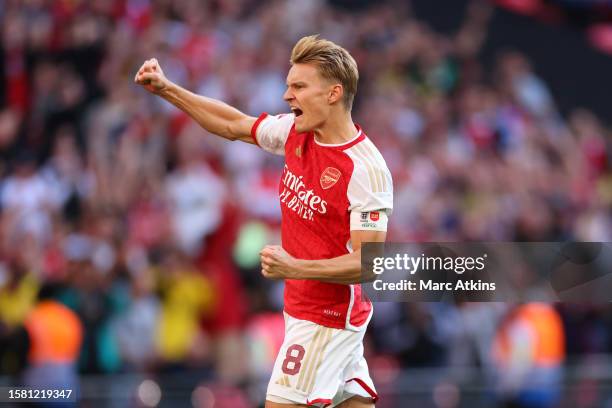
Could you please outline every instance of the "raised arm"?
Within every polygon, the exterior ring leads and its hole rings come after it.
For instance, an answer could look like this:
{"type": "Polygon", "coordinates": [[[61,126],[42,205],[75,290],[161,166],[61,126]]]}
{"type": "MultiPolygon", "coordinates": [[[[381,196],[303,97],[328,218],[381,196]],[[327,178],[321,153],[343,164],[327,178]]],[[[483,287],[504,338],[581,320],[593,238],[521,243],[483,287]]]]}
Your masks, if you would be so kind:
{"type": "Polygon", "coordinates": [[[186,113],[202,127],[211,133],[215,134],[229,140],[239,140],[249,143],[254,143],[250,133],[256,118],[246,115],[237,109],[217,100],[192,93],[167,79],[162,70],[157,60],[153,58],[144,62],[134,78],[135,83],[143,86],[147,91],[160,96],[186,113]]]}

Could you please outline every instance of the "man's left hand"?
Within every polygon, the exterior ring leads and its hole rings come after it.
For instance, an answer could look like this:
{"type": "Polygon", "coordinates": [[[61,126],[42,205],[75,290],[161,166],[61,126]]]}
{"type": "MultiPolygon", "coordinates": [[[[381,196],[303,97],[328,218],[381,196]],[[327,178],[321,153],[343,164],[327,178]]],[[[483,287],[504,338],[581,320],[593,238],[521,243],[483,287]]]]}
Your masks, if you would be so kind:
{"type": "Polygon", "coordinates": [[[269,279],[285,279],[292,278],[295,273],[297,264],[297,260],[286,252],[281,246],[275,245],[266,245],[260,253],[262,272],[263,276],[269,279]]]}

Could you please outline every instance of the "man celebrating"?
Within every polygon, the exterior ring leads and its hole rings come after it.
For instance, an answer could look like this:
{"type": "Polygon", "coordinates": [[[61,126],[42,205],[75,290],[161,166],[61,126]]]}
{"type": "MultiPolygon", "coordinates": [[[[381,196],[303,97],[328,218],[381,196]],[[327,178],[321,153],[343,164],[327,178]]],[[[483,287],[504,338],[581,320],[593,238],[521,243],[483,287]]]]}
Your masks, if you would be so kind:
{"type": "Polygon", "coordinates": [[[135,82],[170,102],[188,114],[205,129],[227,139],[253,143],[270,152],[285,156],[285,164],[279,187],[282,216],[282,246],[266,246],[261,252],[262,274],[269,279],[285,279],[285,339],[277,357],[267,393],[266,408],[319,407],[372,408],[377,397],[363,354],[363,337],[372,313],[372,304],[361,292],[361,242],[381,242],[385,240],[388,216],[392,209],[392,179],[383,157],[358,125],[352,122],[351,109],[357,88],[358,76],[357,63],[346,50],[330,41],[310,35],[298,41],[292,52],[284,97],[293,113],[275,116],[264,113],[257,118],[251,117],[219,101],[194,94],[168,81],[156,59],[147,60],[136,74],[135,82]]]}

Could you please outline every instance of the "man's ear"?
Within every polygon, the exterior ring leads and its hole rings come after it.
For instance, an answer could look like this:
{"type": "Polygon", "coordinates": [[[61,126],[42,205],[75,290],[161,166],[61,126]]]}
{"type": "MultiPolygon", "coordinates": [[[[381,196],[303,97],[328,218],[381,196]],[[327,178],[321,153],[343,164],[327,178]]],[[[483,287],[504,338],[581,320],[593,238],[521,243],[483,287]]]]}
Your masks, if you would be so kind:
{"type": "Polygon", "coordinates": [[[328,101],[330,104],[334,104],[342,100],[343,96],[343,86],[340,84],[333,84],[331,88],[328,97],[328,101]]]}

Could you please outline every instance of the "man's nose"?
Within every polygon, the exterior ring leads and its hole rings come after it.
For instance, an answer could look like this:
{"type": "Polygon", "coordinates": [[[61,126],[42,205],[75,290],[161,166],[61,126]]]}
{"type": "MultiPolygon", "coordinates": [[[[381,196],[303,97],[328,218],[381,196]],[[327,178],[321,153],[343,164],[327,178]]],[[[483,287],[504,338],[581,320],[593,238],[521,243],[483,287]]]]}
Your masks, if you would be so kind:
{"type": "Polygon", "coordinates": [[[283,97],[284,100],[288,102],[293,99],[294,99],[292,92],[291,93],[290,89],[287,89],[284,94],[283,97]]]}

